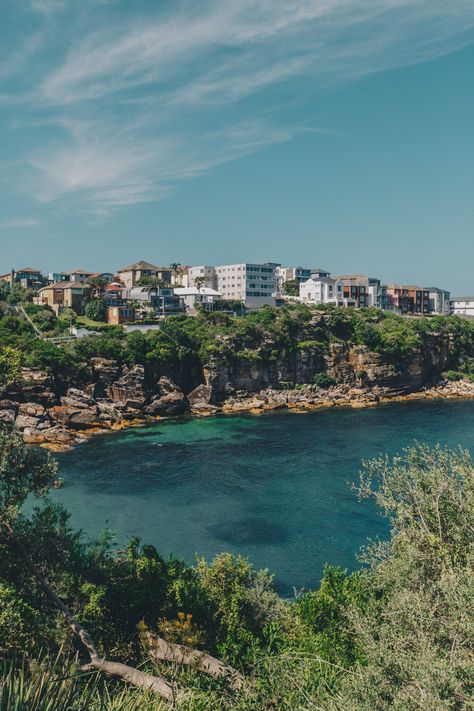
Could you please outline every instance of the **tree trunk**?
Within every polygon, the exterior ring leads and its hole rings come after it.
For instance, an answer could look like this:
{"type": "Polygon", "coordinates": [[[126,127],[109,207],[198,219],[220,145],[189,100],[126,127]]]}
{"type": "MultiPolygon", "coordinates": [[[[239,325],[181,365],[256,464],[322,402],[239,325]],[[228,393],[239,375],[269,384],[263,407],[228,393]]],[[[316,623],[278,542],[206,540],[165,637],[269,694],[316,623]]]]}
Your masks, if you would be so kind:
{"type": "Polygon", "coordinates": [[[72,629],[79,638],[86,649],[90,658],[87,668],[104,672],[111,676],[119,678],[133,685],[156,693],[167,702],[175,702],[184,698],[185,692],[177,690],[163,678],[148,674],[124,664],[107,660],[100,656],[89,632],[75,619],[67,606],[56,593],[36,566],[22,542],[15,535],[13,531],[9,526],[9,542],[20,555],[31,572],[40,584],[46,595],[64,615],[72,629]]]}
{"type": "Polygon", "coordinates": [[[204,652],[187,647],[183,645],[171,643],[155,635],[147,630],[142,637],[150,656],[157,660],[192,666],[205,673],[216,678],[228,678],[233,688],[237,690],[242,688],[243,682],[243,677],[237,670],[232,667],[225,664],[220,660],[204,652]]]}

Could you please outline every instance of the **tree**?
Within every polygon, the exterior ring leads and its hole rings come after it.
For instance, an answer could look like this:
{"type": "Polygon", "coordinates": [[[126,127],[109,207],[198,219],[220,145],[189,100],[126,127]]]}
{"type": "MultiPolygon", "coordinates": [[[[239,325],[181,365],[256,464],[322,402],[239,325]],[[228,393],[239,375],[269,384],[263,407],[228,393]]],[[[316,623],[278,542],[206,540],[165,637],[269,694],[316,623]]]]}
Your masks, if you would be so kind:
{"type": "Polygon", "coordinates": [[[199,276],[194,278],[194,283],[199,293],[201,292],[201,290],[204,286],[206,281],[205,277],[199,276]]]}
{"type": "Polygon", "coordinates": [[[100,299],[108,282],[106,278],[102,276],[95,277],[89,277],[86,282],[90,287],[90,295],[91,299],[100,299]]]}
{"type": "Polygon", "coordinates": [[[181,274],[183,270],[182,269],[181,263],[175,262],[174,262],[170,264],[170,268],[172,273],[172,277],[176,277],[181,274]]]}
{"type": "Polygon", "coordinates": [[[39,448],[33,448],[25,446],[21,435],[16,432],[0,431],[0,532],[3,534],[12,532],[21,509],[28,496],[32,494],[38,497],[44,496],[53,480],[57,469],[56,462],[50,453],[39,448]]]}
{"type": "Polygon", "coordinates": [[[105,322],[107,319],[107,309],[104,303],[101,299],[94,299],[87,304],[85,308],[85,315],[93,321],[101,322],[105,322]]]}
{"type": "Polygon", "coordinates": [[[23,360],[23,356],[21,351],[14,347],[6,346],[0,349],[0,387],[7,385],[15,380],[20,373],[23,360]]]}
{"type": "Polygon", "coordinates": [[[299,296],[300,282],[296,279],[291,279],[284,282],[283,288],[284,294],[295,296],[299,296]]]}
{"type": "Polygon", "coordinates": [[[136,282],[136,286],[141,287],[156,287],[158,284],[158,279],[155,277],[148,275],[142,275],[136,282]]]}

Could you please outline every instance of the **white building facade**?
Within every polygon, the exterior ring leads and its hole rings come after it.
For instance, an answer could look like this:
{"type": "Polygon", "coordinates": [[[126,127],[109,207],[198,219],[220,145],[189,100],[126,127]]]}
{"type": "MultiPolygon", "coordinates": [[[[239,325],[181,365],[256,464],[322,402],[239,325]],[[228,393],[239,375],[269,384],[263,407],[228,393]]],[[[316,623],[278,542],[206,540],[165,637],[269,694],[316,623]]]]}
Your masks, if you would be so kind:
{"type": "Polygon", "coordinates": [[[342,306],[346,305],[343,292],[343,282],[329,277],[321,277],[319,278],[311,278],[300,285],[300,302],[307,304],[332,304],[342,306]]]}
{"type": "Polygon", "coordinates": [[[221,294],[213,288],[203,286],[199,288],[192,286],[191,287],[179,288],[174,288],[174,293],[182,299],[188,312],[196,312],[198,306],[202,307],[206,310],[212,310],[215,302],[221,299],[221,294]]]}
{"type": "Polygon", "coordinates": [[[450,292],[434,287],[425,287],[429,292],[429,312],[433,314],[442,315],[450,315],[450,292]]]}
{"type": "Polygon", "coordinates": [[[467,317],[474,318],[474,296],[457,296],[450,299],[450,306],[451,314],[461,316],[467,317]]]}
{"type": "Polygon", "coordinates": [[[216,289],[217,285],[216,268],[213,266],[207,266],[204,265],[200,266],[189,266],[183,280],[183,285],[188,288],[196,286],[196,279],[199,279],[198,285],[211,289],[216,289]]]}
{"type": "Polygon", "coordinates": [[[239,264],[224,265],[216,267],[217,290],[225,300],[235,300],[243,302],[247,308],[254,309],[264,305],[276,305],[276,284],[275,273],[277,265],[272,263],[261,264],[241,263],[239,264]]]}

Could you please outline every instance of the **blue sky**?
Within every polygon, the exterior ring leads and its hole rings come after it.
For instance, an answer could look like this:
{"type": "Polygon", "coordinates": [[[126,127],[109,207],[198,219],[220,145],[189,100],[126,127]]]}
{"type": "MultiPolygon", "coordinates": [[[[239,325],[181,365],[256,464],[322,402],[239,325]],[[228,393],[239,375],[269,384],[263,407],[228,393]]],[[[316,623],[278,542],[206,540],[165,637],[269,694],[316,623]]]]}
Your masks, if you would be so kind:
{"type": "Polygon", "coordinates": [[[141,258],[158,263],[216,264],[237,261],[279,261],[288,265],[321,266],[334,272],[361,271],[387,280],[443,286],[455,292],[474,292],[474,2],[470,0],[196,0],[190,2],[141,0],[2,0],[0,17],[0,270],[29,265],[51,270],[81,267],[109,271],[141,258]]]}

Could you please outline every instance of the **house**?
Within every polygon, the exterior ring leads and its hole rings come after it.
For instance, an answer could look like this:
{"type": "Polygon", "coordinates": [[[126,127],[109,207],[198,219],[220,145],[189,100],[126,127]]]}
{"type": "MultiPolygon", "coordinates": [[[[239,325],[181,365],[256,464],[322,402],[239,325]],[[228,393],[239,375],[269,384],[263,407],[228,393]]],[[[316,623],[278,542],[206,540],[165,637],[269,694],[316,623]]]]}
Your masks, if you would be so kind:
{"type": "Polygon", "coordinates": [[[113,282],[105,285],[102,294],[102,299],[107,306],[115,306],[122,303],[123,297],[123,293],[124,287],[120,284],[116,282],[113,282]]]}
{"type": "Polygon", "coordinates": [[[117,305],[113,306],[109,306],[107,314],[108,318],[107,319],[109,325],[119,325],[129,323],[133,323],[135,319],[135,310],[127,305],[117,305]]]}
{"type": "Polygon", "coordinates": [[[125,267],[119,269],[117,273],[121,281],[127,289],[133,288],[142,277],[149,277],[157,281],[161,281],[165,284],[170,284],[171,282],[172,271],[170,267],[160,267],[144,261],[139,261],[125,267]]]}
{"type": "Polygon", "coordinates": [[[311,276],[311,269],[300,267],[284,267],[278,266],[275,271],[276,289],[276,293],[280,296],[284,294],[284,284],[288,281],[297,281],[300,283],[307,281],[311,276]]]}
{"type": "Polygon", "coordinates": [[[455,296],[450,299],[450,310],[451,314],[461,316],[468,318],[474,318],[474,296],[455,296]]]}
{"type": "Polygon", "coordinates": [[[433,314],[442,315],[450,315],[450,292],[441,289],[436,287],[424,287],[429,293],[429,312],[433,314]]]}
{"type": "Polygon", "coordinates": [[[279,265],[272,263],[257,264],[249,263],[224,265],[216,267],[217,285],[217,290],[224,300],[235,300],[243,302],[247,308],[252,309],[258,308],[264,305],[276,305],[276,289],[275,270],[279,265]]]}
{"type": "Polygon", "coordinates": [[[82,284],[86,282],[88,278],[92,277],[92,273],[82,269],[77,269],[75,270],[62,272],[60,273],[61,281],[63,281],[82,284]]]}
{"type": "Polygon", "coordinates": [[[186,287],[196,287],[196,284],[211,289],[216,289],[217,283],[216,267],[203,265],[201,266],[192,266],[187,268],[187,273],[183,279],[183,285],[186,287]]]}
{"type": "Polygon", "coordinates": [[[44,279],[40,270],[29,267],[27,267],[17,270],[12,269],[9,273],[0,276],[0,281],[5,282],[11,285],[18,284],[23,288],[28,289],[37,288],[44,284],[44,279]]]}
{"type": "Polygon", "coordinates": [[[339,306],[355,305],[353,303],[345,300],[343,290],[344,286],[342,281],[334,279],[330,277],[319,277],[315,276],[300,284],[300,301],[306,304],[333,304],[339,306]]]}
{"type": "Polygon", "coordinates": [[[334,279],[341,280],[344,285],[344,298],[354,301],[357,308],[362,308],[371,306],[380,307],[380,280],[360,274],[347,274],[345,275],[334,275],[334,279]]]}
{"type": "Polygon", "coordinates": [[[95,272],[97,273],[92,273],[88,278],[92,279],[96,279],[97,278],[102,280],[108,284],[114,282],[114,276],[112,273],[104,272],[95,272]]]}
{"type": "Polygon", "coordinates": [[[184,313],[184,304],[181,298],[175,295],[173,289],[169,287],[152,287],[136,287],[122,292],[123,300],[130,302],[137,302],[139,309],[143,312],[148,311],[152,311],[154,315],[159,315],[164,316],[184,313]]]}
{"type": "Polygon", "coordinates": [[[201,307],[207,310],[211,311],[215,302],[221,299],[221,295],[217,290],[204,286],[200,288],[191,286],[192,287],[176,288],[174,289],[174,293],[182,299],[185,305],[186,311],[193,312],[197,311],[197,307],[201,307]]]}
{"type": "Polygon", "coordinates": [[[39,290],[34,302],[39,305],[48,305],[58,317],[65,308],[70,308],[80,315],[83,314],[89,289],[89,285],[71,282],[58,282],[44,287],[39,290]]]}
{"type": "Polygon", "coordinates": [[[429,290],[423,288],[415,285],[405,285],[389,284],[386,291],[387,297],[387,303],[388,309],[404,314],[428,315],[430,312],[430,303],[429,290]]]}

